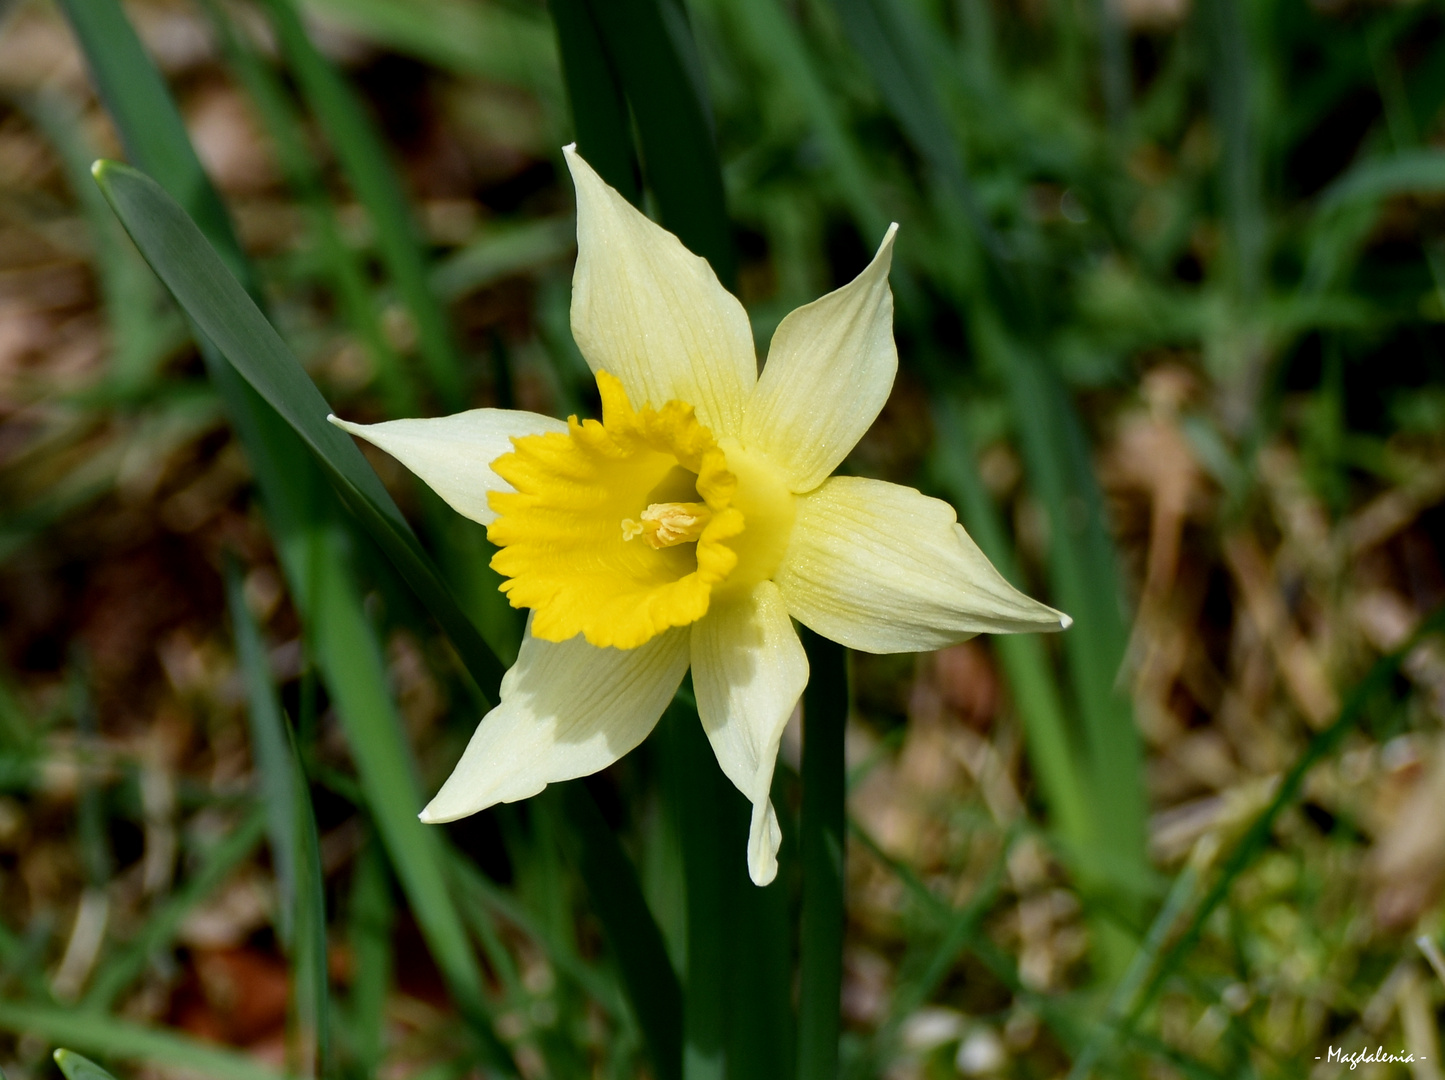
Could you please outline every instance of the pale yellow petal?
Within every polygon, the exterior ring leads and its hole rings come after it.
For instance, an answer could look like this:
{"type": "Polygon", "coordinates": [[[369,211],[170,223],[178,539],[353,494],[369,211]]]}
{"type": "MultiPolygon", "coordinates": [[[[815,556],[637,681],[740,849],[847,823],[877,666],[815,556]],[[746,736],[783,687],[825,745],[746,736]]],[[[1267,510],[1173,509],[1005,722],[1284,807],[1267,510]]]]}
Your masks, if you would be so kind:
{"type": "Polygon", "coordinates": [[[896,225],[891,225],[870,265],[847,285],[790,313],[777,328],[771,343],[768,359],[747,406],[742,442],[767,453],[788,475],[794,492],[810,491],[834,471],[875,420],[891,392],[898,363],[893,333],[893,303],[888,277],[896,225]]]}
{"type": "Polygon", "coordinates": [[[493,409],[479,409],[432,419],[404,419],[369,425],[354,424],[329,415],[332,423],[389,453],[426,483],[459,514],[486,525],[497,517],[487,504],[489,491],[511,491],[511,487],[491,470],[490,463],[497,458],[512,451],[512,437],[567,431],[566,422],[531,412],[493,409]]]}
{"type": "Polygon", "coordinates": [[[594,648],[579,637],[559,644],[525,636],[517,662],[502,679],[500,704],[483,718],[454,771],[420,817],[427,822],[445,822],[469,815],[500,802],[512,802],[537,794],[548,784],[594,773],[608,766],[639,744],[652,729],[681,682],[689,661],[687,630],[674,630],[630,651],[594,648]]]}
{"type": "Polygon", "coordinates": [[[747,857],[750,876],[757,885],[766,885],[776,876],[781,830],[769,796],[780,739],[808,679],[808,661],[776,585],[764,581],[747,596],[728,604],[719,604],[692,629],[693,678],[700,717],[723,772],[753,804],[747,857]]]}
{"type": "Polygon", "coordinates": [[[658,409],[674,398],[693,405],[700,420],[718,437],[739,431],[744,403],[756,380],[757,365],[749,321],[740,303],[721,286],[707,261],[689,252],[675,236],[649,220],[603,181],[571,146],[565,154],[576,186],[578,214],[578,257],[574,274],[571,314],[574,339],[593,371],[604,370],[621,380],[635,408],[650,404],[658,409]]]}
{"type": "Polygon", "coordinates": [[[958,523],[952,506],[912,489],[876,480],[835,476],[797,501],[797,516],[790,547],[775,577],[791,615],[817,632],[860,652],[885,653],[932,650],[967,639],[977,633],[1037,632],[1068,628],[1069,617],[1025,596],[1003,578],[958,523]]]}

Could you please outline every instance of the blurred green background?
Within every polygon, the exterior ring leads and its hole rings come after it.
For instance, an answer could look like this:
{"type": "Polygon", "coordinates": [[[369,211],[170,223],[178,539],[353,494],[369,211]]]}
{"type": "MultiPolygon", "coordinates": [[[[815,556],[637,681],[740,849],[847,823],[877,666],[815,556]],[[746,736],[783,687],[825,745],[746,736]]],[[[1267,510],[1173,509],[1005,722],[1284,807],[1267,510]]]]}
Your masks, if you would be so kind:
{"type": "Polygon", "coordinates": [[[852,657],[841,1070],[847,1078],[1337,1076],[1328,1052],[1380,1047],[1413,1063],[1360,1066],[1364,1075],[1439,1078],[1445,844],[1445,644],[1423,635],[1445,597],[1445,11],[1431,0],[556,0],[202,0],[23,2],[0,5],[0,1067],[11,1080],[54,1075],[49,1050],[71,1046],[124,1076],[651,1077],[814,1080],[799,1035],[799,735],[787,737],[774,795],[784,822],[783,874],[767,891],[720,881],[703,927],[692,855],[718,840],[687,816],[689,785],[733,805],[680,700],[644,746],[603,775],[442,828],[415,823],[486,707],[486,646],[509,663],[522,625],[497,592],[486,539],[381,454],[367,456],[414,525],[456,610],[445,616],[338,503],[301,441],[192,334],[91,180],[95,157],[128,159],[166,185],[253,294],[338,414],[363,422],[491,405],[593,415],[597,393],[567,326],[575,222],[560,146],[574,139],[602,173],[709,260],[748,307],[761,354],[783,314],[852,278],[894,220],[899,378],[885,412],[844,468],[943,496],[1007,577],[1076,619],[1066,635],[975,640],[928,656],[852,657]]]}

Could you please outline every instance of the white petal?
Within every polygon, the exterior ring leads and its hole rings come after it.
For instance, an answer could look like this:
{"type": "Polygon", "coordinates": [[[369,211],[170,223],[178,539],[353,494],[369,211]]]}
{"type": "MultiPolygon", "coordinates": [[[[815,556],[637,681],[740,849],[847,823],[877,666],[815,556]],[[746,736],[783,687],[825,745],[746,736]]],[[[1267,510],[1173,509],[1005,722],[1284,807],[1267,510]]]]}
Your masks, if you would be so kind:
{"type": "Polygon", "coordinates": [[[747,598],[717,606],[692,629],[693,680],[701,719],[723,772],[753,804],[748,850],[749,875],[757,885],[767,885],[776,875],[781,832],[769,795],[781,736],[808,679],[808,661],[778,590],[772,582],[763,582],[747,598]]]}
{"type": "Polygon", "coordinates": [[[599,772],[645,739],[674,694],[688,666],[688,633],[673,629],[632,650],[598,649],[579,637],[560,643],[545,642],[526,633],[517,662],[502,679],[501,702],[482,719],[456,768],[420,817],[427,822],[444,822],[467,816],[500,802],[513,802],[539,793],[547,784],[599,772]]]}
{"type": "Polygon", "coordinates": [[[775,576],[791,615],[817,632],[856,650],[877,653],[933,650],[981,633],[1033,632],[1068,628],[1070,618],[1023,595],[1002,577],[958,523],[952,506],[910,488],[858,477],[834,477],[812,492],[797,498],[797,515],[789,550],[775,576]]]}
{"type": "Polygon", "coordinates": [[[743,443],[762,450],[787,471],[794,492],[810,491],[830,475],[876,419],[891,391],[898,363],[892,325],[893,302],[888,280],[896,224],[890,226],[871,264],[849,284],[789,314],[775,330],[766,364],[746,409],[743,443]]]}
{"type": "Polygon", "coordinates": [[[566,422],[534,413],[513,410],[479,409],[432,419],[404,419],[363,426],[328,415],[329,422],[373,444],[392,455],[426,483],[458,513],[486,525],[497,517],[488,506],[487,493],[494,490],[510,491],[512,487],[491,471],[490,462],[512,450],[511,437],[567,431],[566,422]]]}
{"type": "Polygon", "coordinates": [[[576,342],[593,371],[604,369],[622,382],[634,407],[679,399],[695,406],[698,418],[718,436],[737,433],[741,424],[743,405],[756,380],[757,362],[749,321],[739,301],[722,288],[707,261],[689,252],[675,236],[648,219],[601,179],[571,146],[564,151],[576,186],[578,214],[578,257],[574,274],[571,319],[576,342]]]}

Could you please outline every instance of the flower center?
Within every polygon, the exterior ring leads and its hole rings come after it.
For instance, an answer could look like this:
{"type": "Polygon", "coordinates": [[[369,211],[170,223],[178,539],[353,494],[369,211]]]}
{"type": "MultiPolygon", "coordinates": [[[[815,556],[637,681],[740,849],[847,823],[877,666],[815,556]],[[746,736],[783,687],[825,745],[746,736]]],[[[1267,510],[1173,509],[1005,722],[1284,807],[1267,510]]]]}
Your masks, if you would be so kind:
{"type": "Polygon", "coordinates": [[[627,517],[621,523],[623,539],[629,541],[641,536],[650,547],[657,549],[698,541],[712,515],[706,504],[695,502],[651,503],[642,513],[640,522],[627,517]]]}
{"type": "Polygon", "coordinates": [[[513,606],[534,609],[530,632],[546,641],[563,641],[580,634],[597,647],[634,648],[671,627],[687,625],[706,615],[715,590],[753,562],[746,554],[757,546],[747,504],[726,455],[686,402],[670,401],[660,408],[633,409],[619,381],[605,372],[598,372],[603,421],[569,419],[568,432],[513,438],[513,452],[495,459],[491,468],[515,489],[488,495],[497,517],[488,528],[489,539],[500,548],[490,565],[507,579],[501,586],[513,606]]]}

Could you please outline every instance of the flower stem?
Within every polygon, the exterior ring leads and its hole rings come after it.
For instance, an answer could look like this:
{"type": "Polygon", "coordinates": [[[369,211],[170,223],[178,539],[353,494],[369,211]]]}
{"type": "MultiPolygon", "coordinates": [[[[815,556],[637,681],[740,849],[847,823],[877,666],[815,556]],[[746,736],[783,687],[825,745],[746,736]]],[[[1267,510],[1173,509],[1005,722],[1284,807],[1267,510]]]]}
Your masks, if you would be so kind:
{"type": "Polygon", "coordinates": [[[843,866],[844,862],[845,792],[844,733],[849,701],[846,649],[803,628],[802,636],[812,670],[803,701],[801,848],[803,875],[800,950],[799,1055],[798,1080],[836,1080],[838,1070],[843,936],[845,922],[843,866]]]}

